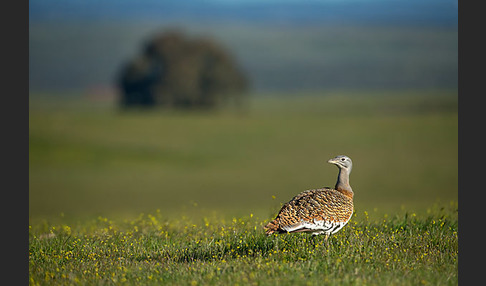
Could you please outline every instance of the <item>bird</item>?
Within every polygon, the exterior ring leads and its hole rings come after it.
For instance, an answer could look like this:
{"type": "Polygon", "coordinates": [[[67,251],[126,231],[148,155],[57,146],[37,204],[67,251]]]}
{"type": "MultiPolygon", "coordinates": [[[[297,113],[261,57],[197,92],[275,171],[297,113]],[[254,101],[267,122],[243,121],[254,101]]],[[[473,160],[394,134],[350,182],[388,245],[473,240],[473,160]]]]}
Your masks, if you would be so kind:
{"type": "Polygon", "coordinates": [[[343,155],[339,155],[326,162],[336,165],[339,170],[337,181],[334,188],[327,187],[303,191],[282,206],[275,219],[269,222],[264,228],[267,235],[285,233],[290,233],[305,232],[310,233],[314,236],[324,234],[326,243],[329,236],[341,230],[349,221],[354,211],[353,197],[354,193],[349,182],[349,176],[353,167],[352,160],[347,156],[343,155]]]}

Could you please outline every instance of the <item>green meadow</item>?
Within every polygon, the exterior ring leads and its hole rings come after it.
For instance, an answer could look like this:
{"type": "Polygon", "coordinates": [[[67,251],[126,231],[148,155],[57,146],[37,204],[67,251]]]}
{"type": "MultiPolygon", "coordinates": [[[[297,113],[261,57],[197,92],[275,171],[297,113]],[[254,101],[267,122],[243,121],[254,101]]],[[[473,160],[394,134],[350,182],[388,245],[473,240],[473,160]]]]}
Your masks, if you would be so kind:
{"type": "Polygon", "coordinates": [[[458,133],[457,90],[403,91],[329,91],[318,93],[254,95],[239,109],[232,107],[211,111],[180,111],[159,109],[121,111],[112,100],[101,100],[93,97],[31,94],[29,106],[29,277],[31,285],[117,285],[121,284],[188,285],[236,285],[375,284],[382,285],[457,284],[457,255],[458,133]],[[335,185],[338,169],[325,161],[339,154],[349,155],[354,163],[350,181],[354,191],[355,214],[349,224],[326,244],[321,237],[313,237],[303,234],[265,237],[262,226],[276,215],[280,206],[302,190],[335,185]]]}
{"type": "Polygon", "coordinates": [[[349,224],[325,243],[323,237],[314,237],[304,234],[274,235],[267,237],[261,229],[262,219],[251,215],[229,219],[213,214],[196,218],[183,216],[177,219],[168,219],[158,211],[129,220],[112,220],[102,217],[73,224],[38,224],[29,227],[29,272],[30,285],[457,285],[458,241],[457,205],[451,204],[444,208],[432,208],[427,215],[421,217],[417,214],[384,216],[379,220],[369,220],[366,212],[356,212],[349,224]]]}

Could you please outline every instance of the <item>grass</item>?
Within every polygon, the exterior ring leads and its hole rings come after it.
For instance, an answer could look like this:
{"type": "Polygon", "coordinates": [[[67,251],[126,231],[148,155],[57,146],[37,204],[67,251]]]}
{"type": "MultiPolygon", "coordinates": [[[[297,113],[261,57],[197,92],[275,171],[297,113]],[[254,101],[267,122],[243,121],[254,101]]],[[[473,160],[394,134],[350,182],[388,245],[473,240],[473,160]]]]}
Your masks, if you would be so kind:
{"type": "Polygon", "coordinates": [[[457,204],[452,203],[444,208],[435,207],[428,210],[428,215],[420,217],[413,213],[402,215],[383,216],[380,220],[369,220],[367,212],[356,212],[349,224],[325,243],[323,236],[315,237],[305,234],[298,234],[265,236],[261,225],[268,220],[250,215],[229,219],[214,213],[196,218],[182,217],[175,219],[167,219],[158,212],[140,216],[132,220],[115,221],[102,217],[72,225],[43,223],[29,227],[29,259],[30,285],[222,285],[351,285],[362,284],[385,285],[457,285],[458,237],[457,204]]]}
{"type": "Polygon", "coordinates": [[[119,112],[111,102],[76,96],[31,95],[29,111],[29,285],[138,285],[142,284],[167,285],[244,285],[363,284],[384,285],[457,284],[457,209],[458,179],[457,175],[458,143],[457,91],[429,90],[425,91],[356,92],[328,91],[321,94],[268,95],[251,99],[244,111],[229,110],[188,112],[162,110],[119,112]],[[281,205],[305,189],[334,185],[338,170],[324,161],[338,154],[350,155],[354,163],[351,184],[355,193],[355,215],[347,226],[324,244],[322,238],[300,234],[265,237],[262,225],[274,217],[281,205]]]}

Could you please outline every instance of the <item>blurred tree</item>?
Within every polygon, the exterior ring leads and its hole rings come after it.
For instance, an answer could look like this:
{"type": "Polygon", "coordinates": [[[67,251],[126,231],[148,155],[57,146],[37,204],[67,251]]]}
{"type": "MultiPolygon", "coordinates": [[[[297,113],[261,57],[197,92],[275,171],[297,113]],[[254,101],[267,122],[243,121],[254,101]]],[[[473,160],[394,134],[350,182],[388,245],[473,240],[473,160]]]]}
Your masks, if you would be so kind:
{"type": "Polygon", "coordinates": [[[121,90],[121,104],[126,107],[133,106],[169,106],[181,108],[200,107],[216,107],[233,98],[237,104],[241,102],[242,96],[248,89],[247,79],[237,66],[233,58],[221,47],[209,39],[189,39],[176,30],[155,35],[145,46],[142,55],[130,61],[126,66],[122,68],[118,83],[121,90]]]}

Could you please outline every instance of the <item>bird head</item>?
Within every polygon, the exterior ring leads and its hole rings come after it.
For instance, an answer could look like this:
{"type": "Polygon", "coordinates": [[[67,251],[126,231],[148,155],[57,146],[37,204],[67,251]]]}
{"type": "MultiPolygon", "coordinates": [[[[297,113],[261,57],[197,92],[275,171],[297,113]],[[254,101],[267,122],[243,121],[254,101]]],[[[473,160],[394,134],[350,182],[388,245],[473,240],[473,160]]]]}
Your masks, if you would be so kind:
{"type": "Polygon", "coordinates": [[[344,155],[339,155],[329,160],[326,162],[333,164],[337,166],[338,168],[347,170],[349,174],[351,172],[352,166],[352,160],[348,157],[344,155]]]}

